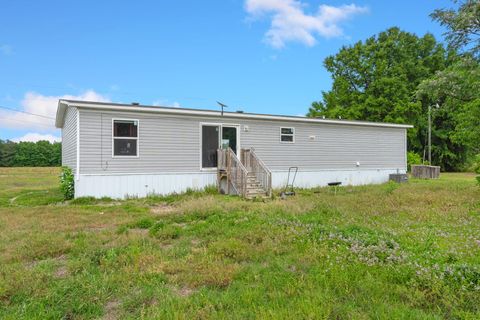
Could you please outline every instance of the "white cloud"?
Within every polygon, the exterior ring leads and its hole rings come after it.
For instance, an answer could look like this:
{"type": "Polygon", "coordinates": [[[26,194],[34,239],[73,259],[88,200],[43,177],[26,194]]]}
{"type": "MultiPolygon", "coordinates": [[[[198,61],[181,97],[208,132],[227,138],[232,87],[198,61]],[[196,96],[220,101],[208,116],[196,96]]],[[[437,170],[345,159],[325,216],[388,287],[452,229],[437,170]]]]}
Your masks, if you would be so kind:
{"type": "Polygon", "coordinates": [[[9,55],[13,54],[13,47],[9,45],[5,44],[1,45],[0,46],[0,52],[5,55],[9,55]]]}
{"type": "Polygon", "coordinates": [[[23,113],[5,110],[1,109],[0,114],[0,127],[3,127],[15,129],[26,129],[24,128],[47,131],[55,129],[54,125],[57,107],[59,99],[64,99],[90,101],[106,102],[110,101],[108,98],[92,90],[88,90],[79,95],[47,96],[32,92],[26,93],[21,103],[21,111],[28,112],[23,113]],[[37,115],[27,114],[29,112],[37,115]]]}
{"type": "Polygon", "coordinates": [[[317,41],[316,36],[321,36],[327,38],[343,36],[343,31],[339,24],[357,14],[366,13],[369,9],[354,4],[337,6],[320,5],[317,12],[311,15],[304,12],[306,5],[298,0],[246,0],[245,5],[245,9],[250,16],[256,18],[269,14],[272,18],[270,29],[265,33],[265,41],[274,48],[283,48],[287,42],[294,41],[302,43],[308,46],[314,46],[317,41]]]}
{"type": "Polygon", "coordinates": [[[61,138],[55,136],[50,134],[29,133],[28,133],[23,136],[18,138],[11,139],[13,140],[11,141],[18,142],[22,141],[27,142],[35,142],[39,141],[44,140],[51,142],[51,143],[56,142],[60,142],[61,138]]]}

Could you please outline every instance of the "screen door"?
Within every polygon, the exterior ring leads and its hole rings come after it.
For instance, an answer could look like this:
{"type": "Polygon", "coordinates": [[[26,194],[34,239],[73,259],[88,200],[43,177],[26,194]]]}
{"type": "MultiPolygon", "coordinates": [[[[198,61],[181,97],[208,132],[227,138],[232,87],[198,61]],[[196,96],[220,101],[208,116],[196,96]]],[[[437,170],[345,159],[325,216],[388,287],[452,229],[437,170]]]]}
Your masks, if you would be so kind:
{"type": "Polygon", "coordinates": [[[219,133],[220,127],[213,125],[203,125],[202,128],[202,168],[213,168],[217,167],[217,150],[219,147],[219,133]]]}

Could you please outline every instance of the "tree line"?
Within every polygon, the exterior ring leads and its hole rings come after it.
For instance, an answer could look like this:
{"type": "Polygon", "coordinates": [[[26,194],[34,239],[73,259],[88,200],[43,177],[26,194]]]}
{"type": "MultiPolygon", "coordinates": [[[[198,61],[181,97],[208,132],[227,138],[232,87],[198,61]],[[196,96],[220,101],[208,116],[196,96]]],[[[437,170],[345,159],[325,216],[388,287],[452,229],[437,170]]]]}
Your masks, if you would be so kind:
{"type": "Polygon", "coordinates": [[[0,167],[36,167],[61,166],[61,143],[57,142],[51,143],[49,141],[27,142],[15,142],[7,140],[0,140],[0,167]]]}
{"type": "Polygon", "coordinates": [[[324,61],[324,65],[333,79],[332,88],[328,91],[322,92],[322,100],[313,102],[307,116],[314,117],[322,117],[413,124],[414,128],[408,130],[408,150],[423,158],[427,147],[428,123],[428,108],[432,108],[432,164],[441,166],[443,170],[466,170],[480,152],[480,1],[469,1],[454,1],[457,9],[441,9],[433,11],[431,18],[447,28],[446,44],[438,42],[431,33],[420,36],[393,27],[367,39],[342,48],[337,54],[327,57],[324,61]]]}

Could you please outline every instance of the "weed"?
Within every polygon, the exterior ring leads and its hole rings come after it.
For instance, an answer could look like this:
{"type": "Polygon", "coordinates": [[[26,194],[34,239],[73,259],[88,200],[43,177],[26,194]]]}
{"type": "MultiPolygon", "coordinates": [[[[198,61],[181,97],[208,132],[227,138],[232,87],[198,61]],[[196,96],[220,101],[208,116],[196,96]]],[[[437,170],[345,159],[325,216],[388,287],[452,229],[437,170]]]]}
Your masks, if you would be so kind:
{"type": "Polygon", "coordinates": [[[134,228],[147,229],[151,228],[154,225],[155,221],[151,218],[142,218],[131,224],[130,223],[130,228],[134,228]]]}
{"type": "Polygon", "coordinates": [[[243,242],[239,240],[235,239],[229,239],[220,242],[216,242],[210,245],[210,249],[212,253],[219,256],[224,258],[228,258],[237,261],[241,261],[247,259],[249,256],[247,248],[247,245],[243,242]]]}
{"type": "Polygon", "coordinates": [[[127,231],[131,228],[130,227],[126,225],[121,225],[123,226],[119,226],[116,231],[116,234],[125,234],[129,232],[127,231]]]}
{"type": "Polygon", "coordinates": [[[98,201],[96,198],[92,197],[79,197],[70,201],[70,204],[77,205],[93,205],[97,203],[98,201]]]}
{"type": "Polygon", "coordinates": [[[168,239],[175,239],[179,237],[181,232],[181,231],[180,227],[173,225],[166,225],[162,222],[158,222],[150,228],[150,234],[155,237],[159,239],[165,240],[168,239]]]}
{"type": "Polygon", "coordinates": [[[132,198],[124,201],[108,199],[79,198],[65,203],[58,187],[59,168],[0,168],[0,206],[0,319],[56,318],[93,319],[102,317],[123,318],[238,318],[287,318],[464,319],[475,319],[480,317],[480,236],[479,188],[474,184],[474,174],[443,174],[439,180],[413,180],[409,184],[345,187],[334,195],[329,188],[302,189],[286,200],[275,199],[264,202],[245,201],[237,197],[218,195],[214,187],[165,196],[151,195],[145,199],[132,198]]]}
{"type": "Polygon", "coordinates": [[[63,195],[64,195],[64,199],[67,200],[73,199],[75,193],[74,188],[74,177],[72,169],[68,167],[62,167],[62,171],[60,175],[60,189],[63,195]]]}
{"type": "Polygon", "coordinates": [[[392,194],[399,186],[399,183],[392,181],[390,181],[385,184],[384,185],[385,192],[388,194],[392,194]]]}

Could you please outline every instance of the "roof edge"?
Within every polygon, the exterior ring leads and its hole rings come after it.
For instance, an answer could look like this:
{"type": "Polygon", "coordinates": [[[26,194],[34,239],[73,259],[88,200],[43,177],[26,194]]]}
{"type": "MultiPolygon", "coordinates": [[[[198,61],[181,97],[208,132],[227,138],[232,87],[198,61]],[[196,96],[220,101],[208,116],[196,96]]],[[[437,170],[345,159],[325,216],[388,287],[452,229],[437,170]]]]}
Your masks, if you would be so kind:
{"type": "Polygon", "coordinates": [[[55,121],[55,127],[58,128],[63,128],[66,109],[68,105],[68,101],[64,100],[59,100],[58,103],[55,121]]]}
{"type": "MultiPolygon", "coordinates": [[[[59,110],[68,106],[91,109],[135,112],[158,113],[184,115],[221,117],[221,111],[199,109],[193,109],[169,107],[139,105],[99,102],[68,100],[59,100],[59,105],[57,112],[56,127],[63,127],[63,119],[65,110],[59,110]],[[61,124],[59,125],[59,114],[61,117],[61,124]],[[63,111],[63,114],[58,113],[63,111]]],[[[290,121],[312,123],[339,124],[341,125],[364,126],[378,127],[399,128],[409,129],[414,127],[412,125],[404,124],[374,122],[349,120],[322,119],[294,116],[261,114],[251,113],[225,112],[223,117],[246,119],[271,120],[282,121],[290,121]]]]}

